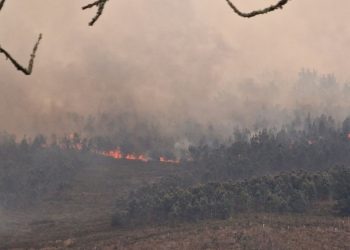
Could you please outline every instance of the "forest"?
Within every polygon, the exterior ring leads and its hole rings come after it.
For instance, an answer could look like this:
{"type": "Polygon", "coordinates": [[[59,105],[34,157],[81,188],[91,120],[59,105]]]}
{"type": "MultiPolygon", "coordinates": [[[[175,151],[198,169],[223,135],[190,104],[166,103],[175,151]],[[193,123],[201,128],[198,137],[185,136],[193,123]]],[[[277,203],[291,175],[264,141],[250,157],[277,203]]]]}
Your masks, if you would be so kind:
{"type": "MultiPolygon", "coordinates": [[[[350,118],[346,118],[342,123],[336,123],[331,116],[321,115],[313,118],[308,114],[305,119],[295,118],[293,122],[280,128],[264,128],[253,132],[247,129],[234,129],[233,138],[222,144],[191,145],[178,165],[182,172],[161,179],[131,192],[117,202],[116,211],[111,220],[113,225],[118,225],[173,221],[194,221],[213,218],[224,219],[235,213],[240,213],[249,211],[275,213],[303,213],[318,203],[327,201],[333,204],[331,213],[342,215],[349,215],[350,207],[350,171],[348,167],[350,162],[350,118]]],[[[74,176],[79,172],[109,156],[102,153],[115,147],[112,139],[107,140],[108,137],[83,138],[77,133],[61,137],[55,136],[48,138],[42,135],[18,140],[14,136],[4,132],[0,136],[1,206],[5,208],[16,208],[34,205],[39,200],[49,196],[57,196],[73,184],[74,176]]],[[[127,152],[127,147],[123,147],[124,153],[132,153],[132,151],[127,152]]],[[[158,158],[148,158],[152,161],[158,158]]]]}

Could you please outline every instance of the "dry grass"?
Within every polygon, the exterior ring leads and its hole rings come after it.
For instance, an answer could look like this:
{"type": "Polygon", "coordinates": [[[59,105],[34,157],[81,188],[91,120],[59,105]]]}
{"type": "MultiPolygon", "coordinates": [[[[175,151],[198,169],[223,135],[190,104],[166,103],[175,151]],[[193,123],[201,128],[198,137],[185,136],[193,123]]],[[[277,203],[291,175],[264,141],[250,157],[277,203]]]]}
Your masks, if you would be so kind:
{"type": "Polygon", "coordinates": [[[67,230],[56,225],[56,229],[48,229],[52,227],[51,222],[40,225],[32,225],[30,230],[20,238],[14,239],[1,247],[9,248],[26,249],[32,247],[39,249],[63,249],[69,247],[73,249],[197,249],[323,249],[350,249],[350,218],[342,218],[296,215],[245,214],[239,217],[234,217],[224,221],[209,221],[193,224],[182,224],[170,226],[165,226],[116,230],[110,227],[107,220],[95,224],[91,223],[81,224],[73,230],[73,225],[65,225],[67,230]]]}

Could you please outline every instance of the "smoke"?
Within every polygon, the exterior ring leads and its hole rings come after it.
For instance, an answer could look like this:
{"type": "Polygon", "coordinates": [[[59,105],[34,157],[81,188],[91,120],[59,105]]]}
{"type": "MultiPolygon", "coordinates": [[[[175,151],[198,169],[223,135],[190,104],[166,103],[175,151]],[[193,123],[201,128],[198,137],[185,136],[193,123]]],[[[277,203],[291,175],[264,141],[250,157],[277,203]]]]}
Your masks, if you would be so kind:
{"type": "MultiPolygon", "coordinates": [[[[26,78],[16,71],[4,60],[0,60],[0,129],[22,135],[80,132],[93,135],[122,133],[136,138],[155,131],[162,137],[173,137],[174,148],[181,150],[194,141],[198,142],[203,135],[221,140],[231,134],[235,126],[259,127],[269,125],[278,126],[294,118],[294,110],[317,113],[325,112],[341,118],[347,115],[347,98],[344,94],[345,82],[349,75],[346,65],[348,48],[344,45],[350,38],[349,27],[343,22],[349,2],[344,0],[337,6],[325,0],[316,1],[292,2],[281,11],[251,20],[244,20],[234,15],[224,2],[189,0],[181,1],[161,0],[127,1],[111,1],[104,14],[93,28],[86,26],[94,11],[84,13],[80,9],[87,1],[28,1],[13,0],[6,5],[0,16],[0,43],[22,62],[26,62],[37,34],[41,32],[45,35],[38,54],[33,75],[26,78]],[[315,68],[322,72],[304,89],[309,80],[297,74],[303,66],[315,68]],[[335,73],[340,80],[322,78],[322,73],[335,73]],[[328,90],[318,92],[324,81],[334,83],[328,90]],[[328,12],[331,5],[334,11],[328,12]]],[[[259,8],[268,4],[251,1],[236,1],[242,9],[259,8]]]]}

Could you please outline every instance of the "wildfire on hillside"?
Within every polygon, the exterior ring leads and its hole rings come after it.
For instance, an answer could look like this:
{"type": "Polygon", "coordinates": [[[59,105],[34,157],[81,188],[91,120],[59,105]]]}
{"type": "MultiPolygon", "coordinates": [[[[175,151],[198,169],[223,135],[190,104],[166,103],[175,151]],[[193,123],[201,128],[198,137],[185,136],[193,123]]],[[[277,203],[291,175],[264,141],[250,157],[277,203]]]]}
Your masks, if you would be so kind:
{"type": "MultiPolygon", "coordinates": [[[[153,160],[155,160],[144,154],[128,153],[126,154],[122,153],[120,149],[118,147],[117,149],[103,152],[101,153],[102,155],[116,159],[121,159],[138,161],[147,162],[153,160]]],[[[163,156],[162,156],[160,157],[159,158],[159,162],[177,164],[181,163],[180,162],[179,160],[169,159],[163,156]]]]}
{"type": "Polygon", "coordinates": [[[111,157],[117,159],[122,159],[124,158],[123,155],[119,149],[115,149],[117,150],[113,150],[100,153],[105,156],[111,157]]]}

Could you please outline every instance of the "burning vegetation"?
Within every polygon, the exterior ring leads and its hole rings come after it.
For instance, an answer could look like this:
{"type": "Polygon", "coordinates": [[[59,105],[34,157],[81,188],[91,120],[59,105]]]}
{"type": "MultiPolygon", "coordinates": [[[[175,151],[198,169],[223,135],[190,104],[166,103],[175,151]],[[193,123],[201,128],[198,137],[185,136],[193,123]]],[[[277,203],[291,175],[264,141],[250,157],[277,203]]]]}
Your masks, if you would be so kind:
{"type": "MultiPolygon", "coordinates": [[[[122,153],[120,149],[118,147],[117,149],[108,151],[106,152],[101,152],[99,153],[105,156],[110,157],[111,157],[115,159],[119,159],[132,160],[145,162],[152,161],[156,160],[151,158],[145,154],[127,153],[126,154],[122,153]]],[[[159,157],[159,162],[170,163],[176,164],[180,163],[180,160],[167,159],[166,157],[162,156],[159,157]]]]}

